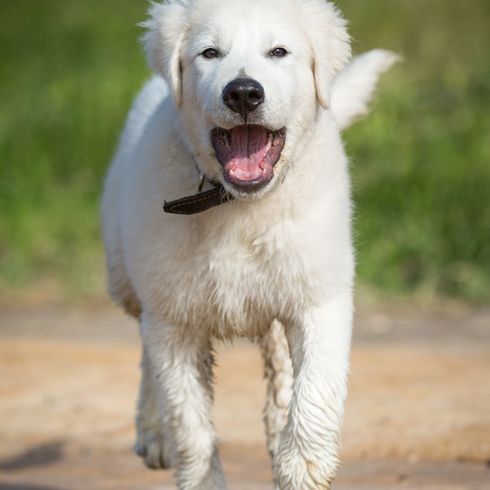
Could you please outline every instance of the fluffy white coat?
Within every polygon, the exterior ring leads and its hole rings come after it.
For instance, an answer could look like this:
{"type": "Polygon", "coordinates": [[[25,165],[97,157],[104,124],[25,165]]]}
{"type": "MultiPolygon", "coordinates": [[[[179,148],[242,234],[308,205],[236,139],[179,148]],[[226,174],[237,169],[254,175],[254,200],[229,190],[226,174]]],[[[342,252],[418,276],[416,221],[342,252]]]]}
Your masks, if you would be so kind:
{"type": "Polygon", "coordinates": [[[140,322],[143,345],[142,378],[137,425],[138,433],[137,450],[151,468],[175,466],[179,489],[225,489],[225,484],[210,414],[212,399],[212,340],[243,336],[259,340],[264,355],[268,392],[264,416],[276,487],[285,490],[329,489],[338,465],[339,432],[345,398],[351,333],[354,262],[351,235],[351,209],[348,167],[339,132],[365,111],[379,75],[396,60],[390,52],[374,51],[360,56],[344,70],[351,50],[343,19],[333,5],[322,0],[172,0],[151,7],[144,44],[150,64],[158,74],[145,86],[133,105],[107,178],[103,200],[103,228],[111,296],[140,322]],[[209,132],[214,127],[232,128],[242,121],[222,103],[222,88],[230,81],[245,74],[264,85],[266,100],[251,122],[275,130],[286,127],[286,144],[268,187],[249,195],[227,183],[211,146],[209,132]],[[202,175],[222,183],[237,199],[194,216],[165,215],[162,211],[163,199],[170,200],[196,193],[202,175]],[[288,56],[278,61],[266,55],[278,44],[288,49],[288,56]],[[218,47],[223,56],[212,61],[200,55],[209,46],[218,47]]]}

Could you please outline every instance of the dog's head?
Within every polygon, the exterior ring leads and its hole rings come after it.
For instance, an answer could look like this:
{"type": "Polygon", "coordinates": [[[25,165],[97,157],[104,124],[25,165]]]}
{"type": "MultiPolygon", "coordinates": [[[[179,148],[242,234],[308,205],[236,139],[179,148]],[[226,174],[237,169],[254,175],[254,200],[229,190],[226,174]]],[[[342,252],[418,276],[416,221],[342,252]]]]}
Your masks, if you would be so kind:
{"type": "Polygon", "coordinates": [[[350,55],[350,45],[344,21],[332,4],[324,0],[169,0],[162,4],[152,4],[150,18],[145,24],[144,45],[151,67],[167,81],[183,125],[186,140],[201,170],[208,178],[221,182],[228,191],[238,198],[260,197],[276,183],[291,164],[306,135],[314,126],[320,110],[328,109],[330,88],[335,75],[346,63],[350,55]]]}

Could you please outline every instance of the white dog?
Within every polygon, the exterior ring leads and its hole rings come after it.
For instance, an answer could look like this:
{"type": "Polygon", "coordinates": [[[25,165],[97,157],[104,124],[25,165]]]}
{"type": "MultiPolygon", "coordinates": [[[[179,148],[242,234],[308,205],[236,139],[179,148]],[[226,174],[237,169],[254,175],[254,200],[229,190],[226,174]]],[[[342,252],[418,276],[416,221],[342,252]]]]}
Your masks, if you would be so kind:
{"type": "Polygon", "coordinates": [[[264,356],[268,390],[265,421],[276,487],[285,490],[329,489],[336,472],[339,434],[345,396],[351,333],[354,263],[351,236],[351,206],[348,167],[339,132],[365,110],[379,75],[392,64],[396,56],[384,51],[369,52],[347,65],[351,50],[344,20],[331,3],[323,0],[172,0],[151,6],[144,43],[150,66],[159,74],[146,85],[133,106],[107,180],[103,201],[103,225],[111,296],[140,322],[143,345],[143,372],[137,421],[137,450],[150,468],[175,466],[179,489],[225,489],[225,483],[210,415],[212,400],[213,340],[242,336],[259,340],[264,356]],[[199,192],[204,181],[208,191],[199,192]]]}

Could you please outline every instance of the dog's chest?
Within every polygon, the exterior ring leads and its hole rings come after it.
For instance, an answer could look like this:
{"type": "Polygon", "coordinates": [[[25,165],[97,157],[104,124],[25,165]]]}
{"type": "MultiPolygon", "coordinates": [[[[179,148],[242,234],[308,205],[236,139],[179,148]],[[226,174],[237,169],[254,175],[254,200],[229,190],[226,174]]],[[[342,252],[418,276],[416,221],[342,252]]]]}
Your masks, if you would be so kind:
{"type": "Polygon", "coordinates": [[[186,250],[176,249],[173,255],[166,258],[175,273],[166,277],[165,307],[173,322],[189,324],[201,323],[210,328],[213,334],[222,337],[237,335],[258,335],[275,318],[286,318],[294,315],[295,309],[303,303],[308,292],[304,262],[294,243],[278,230],[251,233],[244,228],[223,234],[211,234],[196,241],[186,250]]]}

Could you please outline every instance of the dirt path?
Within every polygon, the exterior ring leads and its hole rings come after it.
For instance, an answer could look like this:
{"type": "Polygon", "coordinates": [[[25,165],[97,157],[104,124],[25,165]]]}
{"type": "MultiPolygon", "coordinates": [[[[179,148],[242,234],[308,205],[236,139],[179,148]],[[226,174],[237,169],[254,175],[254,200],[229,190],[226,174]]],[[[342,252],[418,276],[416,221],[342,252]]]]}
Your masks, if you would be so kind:
{"type": "MultiPolygon", "coordinates": [[[[351,387],[344,430],[344,465],[335,488],[357,490],[380,489],[490,489],[490,311],[445,310],[436,312],[390,311],[362,311],[357,321],[352,363],[351,387]]],[[[79,311],[54,308],[39,308],[25,312],[0,311],[0,489],[113,489],[173,488],[171,474],[147,471],[130,451],[133,441],[133,411],[139,373],[137,367],[139,355],[137,331],[132,323],[113,309],[103,308],[79,311]]],[[[245,342],[222,347],[218,351],[217,394],[215,417],[230,489],[271,489],[269,462],[264,446],[261,419],[264,387],[257,348],[245,342]]]]}

